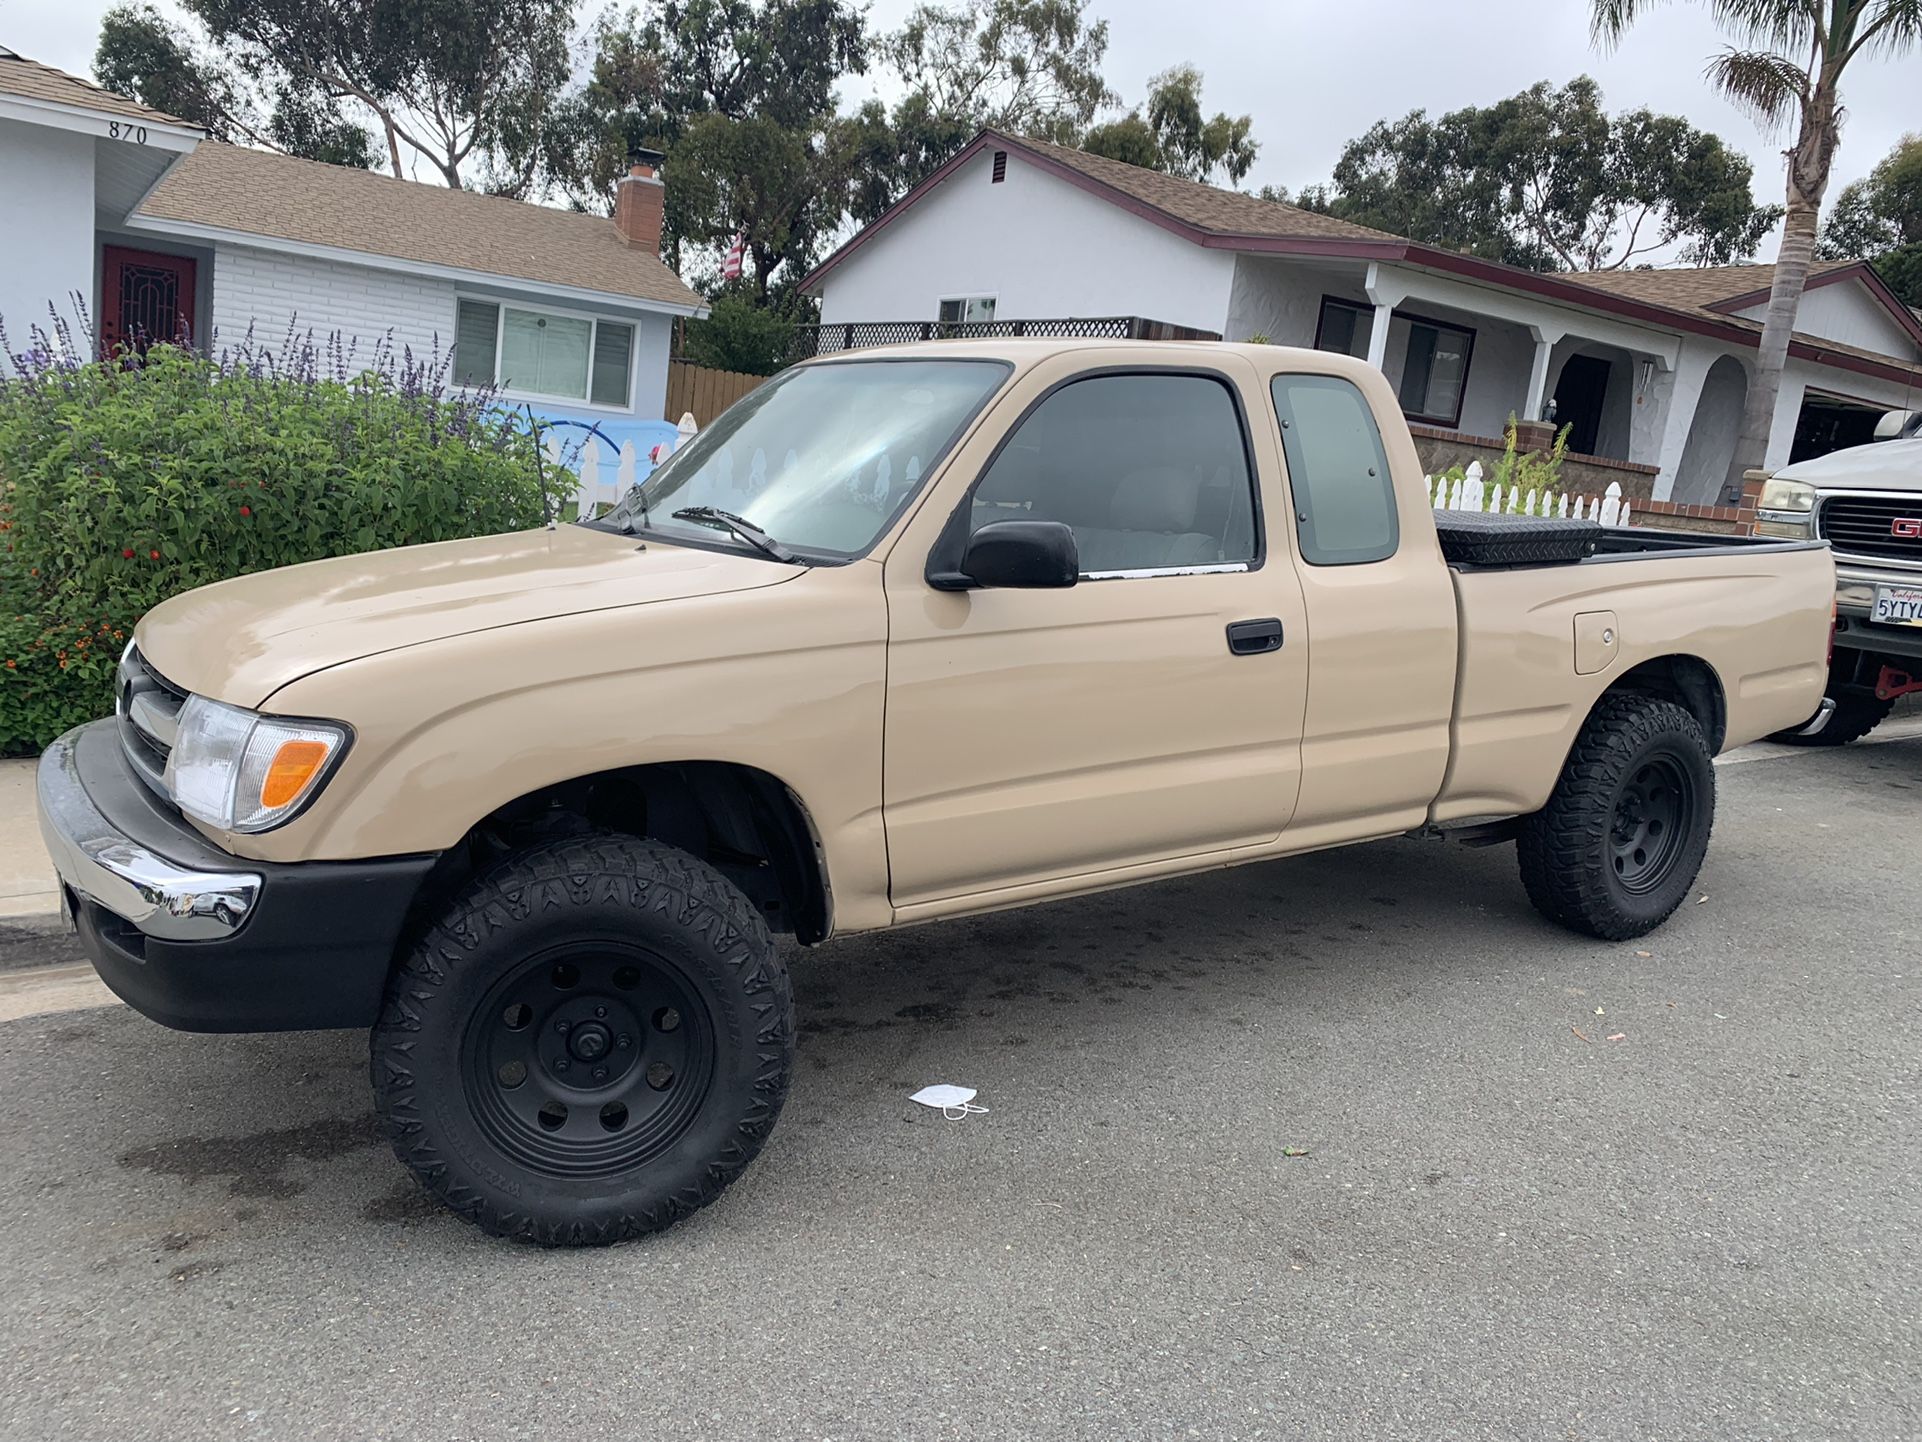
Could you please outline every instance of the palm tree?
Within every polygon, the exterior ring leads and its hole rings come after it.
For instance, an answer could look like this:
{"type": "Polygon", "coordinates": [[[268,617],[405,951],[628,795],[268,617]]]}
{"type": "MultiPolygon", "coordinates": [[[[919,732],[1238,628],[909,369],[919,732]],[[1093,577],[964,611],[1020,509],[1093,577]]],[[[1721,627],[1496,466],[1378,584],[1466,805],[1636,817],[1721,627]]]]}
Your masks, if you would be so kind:
{"type": "MultiPolygon", "coordinates": [[[[1701,0],[1735,43],[1708,64],[1706,75],[1724,94],[1753,113],[1765,126],[1780,127],[1792,114],[1797,119],[1797,138],[1787,157],[1786,214],[1754,376],[1747,390],[1743,423],[1728,475],[1729,498],[1739,495],[1744,472],[1763,465],[1783,367],[1817,237],[1818,219],[1845,114],[1839,99],[1843,70],[1859,55],[1898,56],[1922,41],[1922,0],[1701,0]]],[[[1615,45],[1655,0],[1592,0],[1592,37],[1597,44],[1615,45]]]]}

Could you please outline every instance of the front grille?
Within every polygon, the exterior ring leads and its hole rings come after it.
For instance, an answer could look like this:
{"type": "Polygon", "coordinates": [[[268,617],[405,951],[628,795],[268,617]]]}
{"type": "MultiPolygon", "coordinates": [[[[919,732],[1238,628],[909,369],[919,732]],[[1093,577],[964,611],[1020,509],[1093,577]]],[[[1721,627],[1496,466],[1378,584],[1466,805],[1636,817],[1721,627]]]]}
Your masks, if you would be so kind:
{"type": "Polygon", "coordinates": [[[144,661],[137,650],[129,648],[117,672],[116,714],[121,745],[135,773],[161,797],[168,798],[164,775],[177,733],[178,716],[188,694],[168,681],[144,661]]]}
{"type": "Polygon", "coordinates": [[[1838,496],[1822,500],[1817,516],[1817,534],[1829,540],[1837,555],[1852,555],[1866,558],[1905,561],[1922,565],[1922,495],[1893,495],[1888,497],[1838,496]]]}

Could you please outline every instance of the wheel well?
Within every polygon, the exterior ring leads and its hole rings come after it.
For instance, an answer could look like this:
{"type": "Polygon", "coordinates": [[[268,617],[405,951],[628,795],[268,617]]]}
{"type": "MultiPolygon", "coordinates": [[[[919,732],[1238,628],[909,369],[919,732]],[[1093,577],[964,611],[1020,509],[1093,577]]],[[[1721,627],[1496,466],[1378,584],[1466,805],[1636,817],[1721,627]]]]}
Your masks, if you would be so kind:
{"type": "Polygon", "coordinates": [[[763,914],[770,927],[810,944],[825,939],[831,927],[831,897],[818,836],[801,800],[778,778],[752,767],[720,762],[682,762],[621,768],[570,779],[518,797],[477,822],[441,859],[422,887],[414,907],[416,923],[424,926],[470,878],[500,858],[541,842],[592,831],[619,832],[663,841],[708,862],[742,890],[763,914]]]}
{"type": "Polygon", "coordinates": [[[1603,696],[1623,694],[1648,695],[1671,701],[1689,711],[1701,726],[1712,754],[1719,754],[1726,734],[1727,713],[1724,690],[1714,668],[1697,656],[1673,655],[1648,660],[1631,669],[1608,687],[1603,696]]]}

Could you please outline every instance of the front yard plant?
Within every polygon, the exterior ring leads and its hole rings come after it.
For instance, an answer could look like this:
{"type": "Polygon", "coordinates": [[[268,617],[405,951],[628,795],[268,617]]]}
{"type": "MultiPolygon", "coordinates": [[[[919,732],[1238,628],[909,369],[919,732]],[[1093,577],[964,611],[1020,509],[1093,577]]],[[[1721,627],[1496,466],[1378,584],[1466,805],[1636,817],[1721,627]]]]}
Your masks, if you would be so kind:
{"type": "Polygon", "coordinates": [[[37,750],[68,727],[111,710],[113,666],[134,624],[150,607],[178,592],[242,574],[331,556],[529,527],[543,521],[542,481],[527,423],[485,393],[451,388],[446,358],[421,359],[383,342],[361,357],[343,340],[292,334],[276,348],[245,340],[214,355],[158,344],[144,354],[99,361],[72,331],[59,326],[16,354],[1,331],[0,400],[0,755],[37,750]]]}

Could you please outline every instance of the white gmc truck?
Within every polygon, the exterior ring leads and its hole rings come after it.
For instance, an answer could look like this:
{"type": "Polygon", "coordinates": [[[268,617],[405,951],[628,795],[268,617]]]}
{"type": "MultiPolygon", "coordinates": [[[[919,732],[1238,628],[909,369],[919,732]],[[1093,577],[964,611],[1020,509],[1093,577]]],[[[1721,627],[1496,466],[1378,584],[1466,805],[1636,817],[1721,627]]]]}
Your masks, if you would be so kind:
{"type": "Polygon", "coordinates": [[[1842,746],[1867,734],[1885,719],[1899,697],[1922,690],[1922,411],[1889,413],[1877,428],[1877,441],[1785,467],[1768,479],[1760,499],[1758,530],[1782,538],[1827,540],[1833,552],[1837,576],[1836,618],[1829,682],[1823,708],[1809,725],[1776,735],[1775,740],[1801,745],[1842,746]]]}

